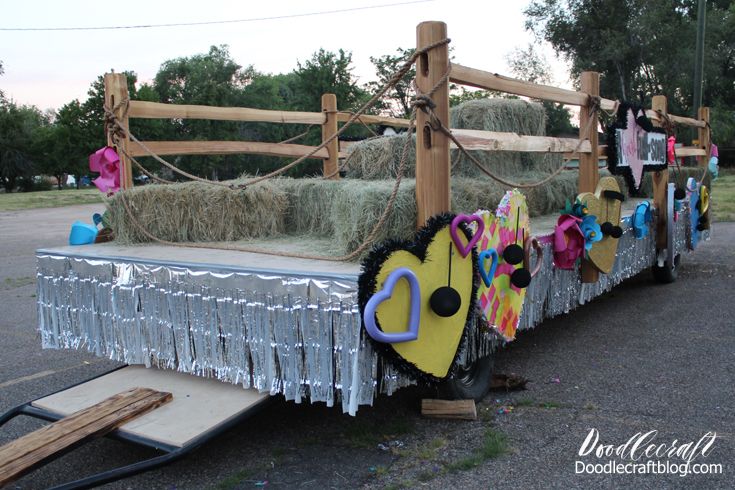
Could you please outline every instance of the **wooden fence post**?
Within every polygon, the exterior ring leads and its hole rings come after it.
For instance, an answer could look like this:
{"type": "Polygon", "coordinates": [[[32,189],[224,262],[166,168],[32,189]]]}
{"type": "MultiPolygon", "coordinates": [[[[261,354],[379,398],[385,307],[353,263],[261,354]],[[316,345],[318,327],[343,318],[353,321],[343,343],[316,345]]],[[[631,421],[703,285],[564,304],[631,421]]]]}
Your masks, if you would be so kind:
{"type": "MultiPolygon", "coordinates": [[[[336,95],[328,93],[322,95],[321,102],[322,111],[325,115],[325,120],[322,126],[322,142],[324,142],[338,131],[337,105],[336,95]]],[[[339,143],[337,137],[326,146],[329,156],[323,160],[323,176],[332,175],[330,179],[339,181],[340,177],[338,170],[339,166],[339,143]]]]}
{"type": "MultiPolygon", "coordinates": [[[[653,197],[654,205],[657,210],[658,215],[656,223],[656,246],[659,250],[667,248],[667,224],[668,220],[667,213],[667,190],[669,178],[668,169],[654,172],[652,179],[653,181],[653,197]]],[[[666,97],[661,95],[652,97],[652,109],[660,113],[665,116],[667,113],[667,101],[666,97]]],[[[660,123],[654,120],[653,125],[660,127],[660,123]]]]}
{"type": "MultiPolygon", "coordinates": [[[[127,104],[116,105],[123,101],[129,100],[126,78],[124,74],[116,73],[109,73],[104,75],[105,105],[114,111],[115,116],[119,119],[126,128],[129,128],[129,121],[127,113],[127,104]]],[[[133,187],[133,181],[131,163],[125,153],[129,151],[130,141],[127,132],[124,137],[120,138],[117,145],[114,145],[111,136],[107,134],[107,145],[115,147],[120,159],[120,163],[122,167],[121,186],[122,189],[128,189],[133,187]]]]}
{"type": "Polygon", "coordinates": [[[705,122],[706,126],[703,128],[698,128],[698,132],[699,148],[706,150],[706,155],[698,157],[699,166],[707,167],[710,158],[711,136],[709,124],[710,116],[710,107],[700,107],[698,111],[698,119],[705,122]]]}
{"type": "MultiPolygon", "coordinates": [[[[591,98],[585,106],[580,106],[580,139],[588,139],[590,143],[591,154],[580,154],[578,189],[579,193],[586,192],[595,192],[599,179],[598,131],[599,119],[598,114],[593,111],[591,98]]],[[[598,72],[582,72],[581,77],[581,91],[593,96],[599,96],[600,76],[598,72]]],[[[599,271],[587,260],[583,258],[581,271],[582,283],[596,283],[599,278],[599,271]]]]}
{"type": "MultiPolygon", "coordinates": [[[[450,147],[448,137],[439,131],[435,131],[431,128],[429,118],[423,111],[418,110],[416,120],[416,179],[417,227],[423,226],[429,217],[451,210],[450,162],[450,147]]],[[[444,44],[434,48],[418,58],[416,69],[416,82],[419,94],[426,94],[444,77],[449,67],[448,45],[444,44]]],[[[444,22],[431,21],[420,23],[417,27],[417,50],[447,38],[447,28],[444,22]]],[[[431,98],[436,106],[433,111],[445,127],[449,128],[449,106],[448,83],[444,82],[436,91],[431,98]]]]}

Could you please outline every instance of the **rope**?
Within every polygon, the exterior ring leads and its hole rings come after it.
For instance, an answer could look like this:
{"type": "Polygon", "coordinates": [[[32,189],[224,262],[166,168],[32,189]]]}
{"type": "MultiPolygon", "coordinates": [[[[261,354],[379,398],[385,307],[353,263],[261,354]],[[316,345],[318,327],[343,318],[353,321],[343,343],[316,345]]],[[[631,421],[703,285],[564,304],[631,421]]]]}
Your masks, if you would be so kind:
{"type": "MultiPolygon", "coordinates": [[[[507,180],[497,175],[489,170],[467,150],[450,130],[446,128],[436,115],[434,111],[434,103],[429,98],[422,94],[418,97],[421,101],[420,109],[429,115],[430,119],[429,123],[433,130],[440,131],[453,141],[459,150],[481,171],[489,177],[506,186],[526,189],[538,187],[550,181],[559,175],[566,168],[566,164],[571,158],[565,158],[561,166],[548,176],[540,181],[528,184],[516,183],[507,180]]],[[[599,108],[599,97],[596,109],[594,104],[591,104],[590,113],[584,134],[588,136],[595,120],[594,114],[599,108]]],[[[580,139],[572,154],[573,155],[578,153],[581,146],[587,138],[580,139]]],[[[448,79],[449,72],[445,75],[448,79]]]]}
{"type": "MultiPolygon", "coordinates": [[[[257,253],[279,256],[331,261],[348,261],[361,255],[375,240],[387,221],[395,203],[403,176],[415,126],[417,109],[421,104],[417,99],[414,103],[394,185],[383,212],[367,237],[356,249],[349,253],[338,257],[320,256],[295,252],[283,252],[260,248],[221,244],[181,243],[162,239],[147,231],[134,215],[124,191],[119,193],[129,219],[142,234],[152,241],[173,247],[188,248],[215,249],[257,253]]],[[[417,58],[423,53],[438,46],[448,43],[450,39],[444,39],[414,53],[385,86],[381,89],[345,123],[341,130],[337,132],[320,146],[323,147],[340,135],[343,130],[350,125],[371,105],[393,85],[403,78],[417,58]]],[[[113,113],[117,106],[111,111],[105,106],[106,117],[109,113],[111,119],[110,134],[116,134],[120,130],[125,130],[130,137],[135,138],[120,122],[113,113]]],[[[439,82],[428,92],[427,97],[433,95],[440,86],[448,81],[449,75],[449,69],[439,82]]],[[[279,170],[283,172],[309,156],[304,156],[279,170]]],[[[246,185],[251,185],[265,179],[266,175],[258,179],[254,179],[246,185]]],[[[158,157],[136,139],[153,157],[158,157]]],[[[207,183],[220,184],[213,181],[207,183]]]]}
{"type": "Polygon", "coordinates": [[[412,141],[411,136],[415,127],[416,110],[414,109],[410,121],[394,186],[385,208],[375,225],[364,241],[353,251],[347,254],[335,257],[323,256],[294,252],[282,252],[274,250],[234,245],[220,244],[184,243],[174,242],[157,237],[144,228],[134,215],[124,191],[119,194],[129,218],[138,231],[152,241],[169,246],[183,248],[214,249],[264,254],[283,257],[290,257],[337,262],[342,261],[348,261],[361,255],[375,240],[385,224],[397,198],[399,188],[403,175],[408,153],[408,149],[412,141]]]}

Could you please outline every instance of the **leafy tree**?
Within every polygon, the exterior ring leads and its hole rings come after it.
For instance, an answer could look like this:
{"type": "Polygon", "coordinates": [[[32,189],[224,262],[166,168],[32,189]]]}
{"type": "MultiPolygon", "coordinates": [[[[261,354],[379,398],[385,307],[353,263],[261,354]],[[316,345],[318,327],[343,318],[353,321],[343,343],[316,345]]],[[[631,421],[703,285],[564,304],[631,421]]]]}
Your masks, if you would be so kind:
{"type": "Polygon", "coordinates": [[[19,106],[12,102],[1,100],[0,105],[0,181],[7,192],[12,192],[21,177],[31,178],[34,173],[37,156],[37,147],[35,146],[34,135],[37,130],[48,122],[42,113],[34,106],[19,106]]]}
{"type": "Polygon", "coordinates": [[[297,67],[294,71],[292,108],[296,110],[312,111],[321,112],[321,96],[325,93],[335,93],[340,108],[344,110],[354,110],[362,102],[366,100],[366,91],[359,86],[352,72],[352,55],[340,49],[338,54],[320,49],[303,63],[297,61],[297,67]]]}
{"type": "MultiPolygon", "coordinates": [[[[377,109],[389,116],[400,118],[408,118],[411,112],[411,103],[415,94],[411,86],[411,82],[417,74],[413,66],[402,79],[386,92],[384,100],[379,103],[377,109]]],[[[379,57],[370,57],[370,61],[375,66],[377,81],[368,82],[367,87],[373,93],[388,83],[393,76],[416,50],[412,48],[406,49],[398,47],[395,54],[384,55],[379,57]]]]}
{"type": "MultiPolygon", "coordinates": [[[[572,75],[577,76],[584,70],[594,70],[601,73],[601,92],[604,96],[647,103],[652,95],[667,95],[670,113],[687,114],[692,110],[692,97],[697,6],[695,0],[672,0],[668,2],[653,2],[646,0],[533,0],[525,12],[527,18],[526,27],[548,42],[571,63],[572,75]]],[[[732,109],[735,105],[735,93],[732,89],[735,78],[735,4],[727,0],[712,0],[707,3],[707,24],[705,46],[705,65],[704,104],[729,113],[722,120],[731,120],[735,114],[732,109]]],[[[720,140],[735,142],[733,125],[721,124],[716,117],[712,128],[720,140]]]]}
{"type": "MultiPolygon", "coordinates": [[[[538,84],[553,85],[553,78],[550,65],[544,57],[535,50],[534,45],[530,44],[524,49],[517,48],[505,57],[514,76],[522,80],[538,84]]],[[[543,100],[539,101],[545,109],[546,115],[545,134],[551,136],[567,135],[576,131],[570,122],[571,112],[562,104],[543,100]]]]}

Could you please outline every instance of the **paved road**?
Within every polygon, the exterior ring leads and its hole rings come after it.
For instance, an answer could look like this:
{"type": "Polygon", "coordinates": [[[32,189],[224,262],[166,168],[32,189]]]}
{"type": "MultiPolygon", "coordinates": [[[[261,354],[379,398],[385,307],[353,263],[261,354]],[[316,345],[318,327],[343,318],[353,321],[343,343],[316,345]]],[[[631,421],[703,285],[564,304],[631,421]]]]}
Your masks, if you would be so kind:
{"type": "MultiPolygon", "coordinates": [[[[409,389],[378,400],[374,408],[362,408],[355,419],[325,406],[276,402],[271,408],[209,444],[190,457],[168,467],[106,486],[110,488],[256,488],[267,487],[342,488],[370,487],[487,488],[587,488],[594,486],[630,488],[731,488],[735,477],[735,286],[735,224],[719,224],[711,241],[684,259],[677,284],[656,286],[645,272],[579,311],[546,322],[534,331],[523,333],[516,342],[498,354],[496,366],[499,371],[520,373],[532,380],[527,391],[491,394],[479,407],[481,418],[475,422],[426,420],[418,417],[418,403],[427,390],[409,389]],[[709,431],[717,434],[709,455],[694,462],[722,464],[723,475],[575,475],[575,460],[593,463],[594,455],[581,458],[576,454],[592,427],[598,430],[600,443],[619,446],[639,432],[658,431],[655,444],[696,441],[709,431]],[[487,440],[499,434],[506,439],[505,454],[492,459],[481,451],[487,440]]],[[[63,244],[73,219],[86,219],[100,207],[93,205],[58,209],[0,213],[0,411],[102,372],[114,365],[81,352],[41,351],[36,331],[34,249],[63,244]]],[[[150,450],[103,439],[88,444],[18,481],[11,488],[45,488],[97,470],[123,465],[154,454],[150,450]]],[[[41,425],[26,417],[12,421],[0,430],[0,444],[41,425]]],[[[626,462],[623,457],[600,458],[599,462],[626,462]]],[[[679,464],[681,460],[674,457],[659,461],[679,464]]]]}

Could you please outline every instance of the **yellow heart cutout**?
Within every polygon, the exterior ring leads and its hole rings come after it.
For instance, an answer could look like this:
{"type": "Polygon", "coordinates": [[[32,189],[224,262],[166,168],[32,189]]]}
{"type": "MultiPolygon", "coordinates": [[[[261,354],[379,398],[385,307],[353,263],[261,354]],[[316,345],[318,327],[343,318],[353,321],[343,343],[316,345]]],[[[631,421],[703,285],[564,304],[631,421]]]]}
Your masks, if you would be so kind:
{"type": "MultiPolygon", "coordinates": [[[[370,292],[371,295],[380,290],[391,272],[401,267],[409,268],[417,277],[420,288],[420,321],[417,340],[387,344],[401,359],[422,373],[438,379],[446,378],[455,360],[473,302],[474,261],[477,254],[472,253],[463,258],[454,244],[450,234],[451,214],[448,219],[432,236],[425,234],[414,244],[406,245],[389,253],[375,276],[375,290],[370,292]],[[429,305],[432,294],[439,288],[448,285],[456,290],[461,301],[458,311],[449,317],[438,316],[429,305]]],[[[376,316],[380,329],[386,333],[396,333],[404,331],[409,322],[410,288],[404,279],[395,284],[391,297],[378,305],[376,309],[376,316]]],[[[420,231],[417,236],[422,236],[420,231]]]]}
{"type": "MultiPolygon", "coordinates": [[[[620,226],[622,203],[619,199],[613,199],[603,196],[606,190],[620,193],[620,188],[617,181],[614,177],[601,177],[594,193],[580,193],[577,199],[587,206],[588,214],[596,217],[596,222],[602,226],[605,222],[609,222],[614,226],[620,226]]],[[[619,239],[605,234],[600,241],[593,243],[588,253],[588,258],[597,269],[604,273],[610,273],[614,265],[619,239]]]]}

